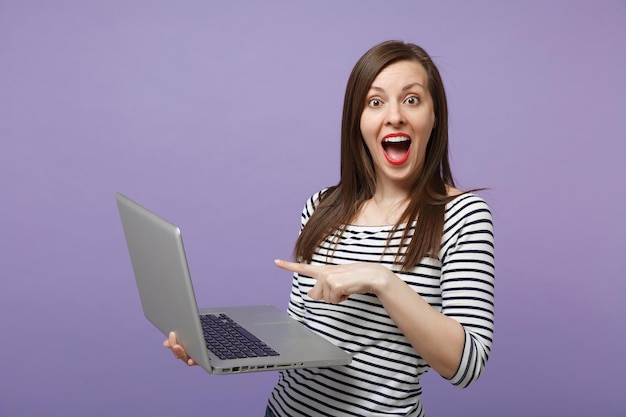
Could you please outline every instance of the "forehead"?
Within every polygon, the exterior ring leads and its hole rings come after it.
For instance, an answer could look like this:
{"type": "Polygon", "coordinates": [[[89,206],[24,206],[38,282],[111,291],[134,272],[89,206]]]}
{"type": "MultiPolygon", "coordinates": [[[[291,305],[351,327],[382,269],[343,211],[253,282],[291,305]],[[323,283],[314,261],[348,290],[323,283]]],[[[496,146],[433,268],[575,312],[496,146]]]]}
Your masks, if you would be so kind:
{"type": "Polygon", "coordinates": [[[416,61],[402,60],[391,64],[384,68],[377,76],[371,84],[371,88],[377,88],[386,89],[394,87],[402,88],[405,86],[418,83],[417,84],[427,90],[428,82],[428,75],[422,64],[416,61]]]}

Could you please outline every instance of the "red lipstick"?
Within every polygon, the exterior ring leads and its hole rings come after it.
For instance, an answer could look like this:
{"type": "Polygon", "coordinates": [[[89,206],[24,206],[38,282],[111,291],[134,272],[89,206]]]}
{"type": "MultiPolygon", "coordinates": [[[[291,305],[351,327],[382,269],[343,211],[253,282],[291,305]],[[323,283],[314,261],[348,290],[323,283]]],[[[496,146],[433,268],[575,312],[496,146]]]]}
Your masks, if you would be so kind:
{"type": "Polygon", "coordinates": [[[385,156],[388,162],[393,165],[401,165],[406,162],[409,156],[410,152],[411,139],[408,135],[401,133],[392,133],[383,137],[381,144],[385,156]]]}

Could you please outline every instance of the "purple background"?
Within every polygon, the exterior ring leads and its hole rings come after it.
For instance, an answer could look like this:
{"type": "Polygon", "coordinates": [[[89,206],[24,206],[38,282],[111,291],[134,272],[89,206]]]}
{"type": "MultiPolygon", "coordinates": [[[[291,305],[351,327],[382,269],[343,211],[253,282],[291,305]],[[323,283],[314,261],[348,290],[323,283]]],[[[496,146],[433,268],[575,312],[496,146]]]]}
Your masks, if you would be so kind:
{"type": "Polygon", "coordinates": [[[276,373],[217,376],[183,366],[159,345],[163,338],[142,315],[114,199],[115,191],[122,191],[182,226],[200,306],[267,302],[286,308],[291,276],[274,268],[272,258],[290,256],[305,198],[338,180],[339,127],[345,82],[357,58],[376,42],[400,38],[426,47],[440,66],[450,100],[452,162],[460,187],[489,187],[483,194],[493,209],[497,243],[497,323],[493,354],[483,377],[466,391],[453,388],[433,372],[426,376],[424,399],[429,416],[626,416],[626,307],[624,198],[626,121],[626,3],[622,0],[493,2],[438,1],[249,2],[159,1],[0,1],[0,189],[2,193],[0,254],[0,416],[261,416],[276,373]]]}

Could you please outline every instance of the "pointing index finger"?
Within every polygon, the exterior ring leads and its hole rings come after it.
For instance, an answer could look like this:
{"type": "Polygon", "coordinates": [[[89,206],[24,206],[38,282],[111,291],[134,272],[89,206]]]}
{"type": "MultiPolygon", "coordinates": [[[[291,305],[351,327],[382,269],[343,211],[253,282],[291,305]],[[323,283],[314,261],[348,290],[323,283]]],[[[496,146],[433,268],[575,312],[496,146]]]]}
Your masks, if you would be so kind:
{"type": "Polygon", "coordinates": [[[316,278],[316,274],[318,267],[308,264],[291,262],[279,259],[274,260],[275,265],[282,269],[297,273],[303,275],[309,276],[315,278],[316,278]]]}

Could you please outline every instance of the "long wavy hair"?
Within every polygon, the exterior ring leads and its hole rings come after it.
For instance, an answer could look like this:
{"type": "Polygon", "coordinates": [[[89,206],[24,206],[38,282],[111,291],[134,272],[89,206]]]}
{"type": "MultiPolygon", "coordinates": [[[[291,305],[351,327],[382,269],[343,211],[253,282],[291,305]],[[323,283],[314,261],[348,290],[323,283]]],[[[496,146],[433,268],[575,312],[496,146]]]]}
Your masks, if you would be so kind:
{"type": "Polygon", "coordinates": [[[390,234],[389,238],[405,224],[400,247],[408,242],[407,252],[396,254],[395,262],[404,271],[411,269],[425,257],[437,257],[441,243],[444,222],[445,204],[451,200],[447,192],[447,186],[454,186],[448,155],[448,113],[446,96],[440,73],[431,58],[424,49],[414,44],[397,41],[386,41],[375,46],[365,53],[355,65],[348,80],[344,100],[341,134],[340,182],[322,194],[314,212],[301,232],[294,248],[295,259],[301,262],[311,262],[314,253],[323,241],[339,231],[339,236],[348,224],[355,219],[364,202],[372,198],[376,187],[375,170],[372,158],[362,138],[360,120],[371,84],[381,71],[391,64],[401,61],[415,61],[422,65],[428,76],[428,88],[434,104],[435,123],[426,150],[425,159],[421,174],[412,185],[408,205],[390,234]],[[415,227],[412,237],[409,233],[414,222],[415,227]]]}

